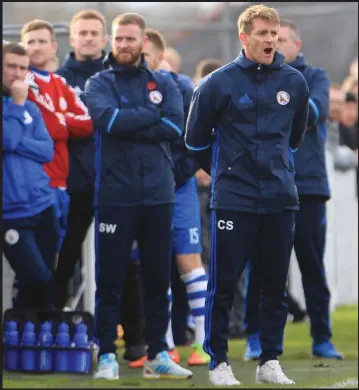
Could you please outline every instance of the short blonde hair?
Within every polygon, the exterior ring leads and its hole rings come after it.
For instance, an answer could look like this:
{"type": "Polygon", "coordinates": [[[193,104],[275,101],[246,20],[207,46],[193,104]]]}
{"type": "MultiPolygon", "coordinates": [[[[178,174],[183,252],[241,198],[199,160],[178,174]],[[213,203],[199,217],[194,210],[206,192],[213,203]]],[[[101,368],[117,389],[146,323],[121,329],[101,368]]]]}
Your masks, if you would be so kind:
{"type": "Polygon", "coordinates": [[[148,38],[148,39],[159,51],[164,52],[166,48],[166,42],[164,36],[157,30],[151,29],[147,29],[145,33],[148,38]]]}
{"type": "Polygon", "coordinates": [[[50,32],[51,38],[52,41],[56,41],[56,36],[55,31],[53,25],[49,22],[44,20],[38,19],[34,19],[24,25],[21,31],[21,39],[24,40],[24,38],[25,34],[29,33],[29,32],[42,29],[46,29],[50,32]]]}
{"type": "Polygon", "coordinates": [[[77,21],[82,20],[96,20],[100,21],[102,25],[104,30],[104,34],[106,34],[106,29],[107,29],[105,17],[99,12],[97,10],[89,9],[87,10],[83,10],[76,13],[72,18],[70,25],[70,31],[72,35],[73,33],[74,25],[77,21]]]}
{"type": "Polygon", "coordinates": [[[276,9],[268,7],[262,4],[260,5],[254,5],[249,7],[239,16],[238,21],[238,27],[239,33],[250,33],[252,28],[252,22],[255,18],[259,18],[276,22],[279,26],[280,22],[280,17],[278,12],[276,9]]]}
{"type": "Polygon", "coordinates": [[[128,25],[132,24],[136,25],[141,29],[143,33],[145,33],[146,27],[145,19],[140,14],[134,13],[125,13],[116,17],[113,21],[111,27],[112,30],[116,27],[120,25],[128,25]]]}

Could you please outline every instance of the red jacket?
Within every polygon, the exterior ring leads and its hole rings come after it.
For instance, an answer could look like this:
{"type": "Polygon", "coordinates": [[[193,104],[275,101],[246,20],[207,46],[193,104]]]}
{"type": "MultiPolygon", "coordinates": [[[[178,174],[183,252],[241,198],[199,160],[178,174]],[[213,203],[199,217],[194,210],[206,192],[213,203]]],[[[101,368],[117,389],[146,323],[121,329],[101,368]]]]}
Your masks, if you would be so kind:
{"type": "Polygon", "coordinates": [[[37,105],[40,110],[48,131],[54,142],[54,159],[49,163],[43,166],[50,178],[50,183],[51,187],[66,187],[67,178],[69,170],[69,160],[67,144],[67,139],[70,137],[78,138],[91,136],[92,132],[92,123],[86,107],[78,97],[73,89],[66,82],[64,78],[53,73],[45,75],[30,70],[28,76],[31,81],[28,98],[37,105]],[[40,89],[31,88],[31,84],[37,85],[40,89]]]}

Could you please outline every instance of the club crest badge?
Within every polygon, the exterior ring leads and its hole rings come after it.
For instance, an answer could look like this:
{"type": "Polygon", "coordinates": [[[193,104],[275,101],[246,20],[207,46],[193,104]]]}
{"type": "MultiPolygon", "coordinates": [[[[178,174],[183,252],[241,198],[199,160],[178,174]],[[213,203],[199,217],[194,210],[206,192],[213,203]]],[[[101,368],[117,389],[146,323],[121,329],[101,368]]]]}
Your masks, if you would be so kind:
{"type": "Polygon", "coordinates": [[[162,102],[163,98],[162,94],[158,91],[154,90],[156,91],[151,91],[149,94],[149,98],[152,103],[156,104],[160,104],[162,102]]]}
{"type": "Polygon", "coordinates": [[[277,94],[277,100],[280,105],[284,105],[288,104],[290,100],[290,96],[287,92],[283,91],[279,91],[277,94]]]}
{"type": "Polygon", "coordinates": [[[12,245],[16,244],[19,240],[19,234],[16,230],[12,229],[10,229],[6,231],[5,236],[5,240],[7,244],[12,245]]]}

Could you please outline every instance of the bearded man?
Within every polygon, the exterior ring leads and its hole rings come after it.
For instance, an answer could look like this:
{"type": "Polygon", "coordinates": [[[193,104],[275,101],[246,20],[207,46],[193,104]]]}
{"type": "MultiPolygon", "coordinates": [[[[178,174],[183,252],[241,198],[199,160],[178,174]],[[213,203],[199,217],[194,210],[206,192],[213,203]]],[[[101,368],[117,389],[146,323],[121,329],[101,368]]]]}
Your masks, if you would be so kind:
{"type": "Polygon", "coordinates": [[[175,82],[169,76],[148,70],[142,53],[144,44],[147,40],[145,20],[139,14],[127,13],[115,18],[112,24],[112,48],[105,65],[107,69],[90,78],[85,87],[85,95],[95,131],[95,193],[94,197],[95,217],[96,279],[96,332],[100,348],[98,368],[94,378],[116,379],[120,376],[116,355],[116,328],[120,321],[120,302],[133,242],[137,239],[142,272],[146,325],[147,360],[144,366],[144,378],[190,378],[193,372],[182,368],[171,360],[166,350],[165,335],[168,323],[168,302],[167,291],[169,286],[172,245],[172,231],[174,192],[175,187],[170,142],[182,136],[184,121],[183,98],[175,82]]]}

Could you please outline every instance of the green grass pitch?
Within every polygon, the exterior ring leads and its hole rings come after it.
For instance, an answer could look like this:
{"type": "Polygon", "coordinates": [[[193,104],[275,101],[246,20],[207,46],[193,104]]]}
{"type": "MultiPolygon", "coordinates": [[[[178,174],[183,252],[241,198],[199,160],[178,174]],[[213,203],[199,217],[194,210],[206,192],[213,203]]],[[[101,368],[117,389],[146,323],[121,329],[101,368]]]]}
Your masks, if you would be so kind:
{"type": "MultiPolygon", "coordinates": [[[[296,386],[282,386],[296,388],[358,388],[358,306],[338,307],[332,316],[333,332],[333,341],[338,349],[345,355],[345,361],[337,361],[318,359],[310,360],[311,344],[308,324],[287,324],[285,333],[284,353],[281,358],[281,364],[287,376],[296,382],[296,386]]],[[[76,375],[26,375],[3,372],[3,388],[139,388],[210,388],[207,367],[193,367],[194,377],[189,380],[144,380],[141,376],[142,370],[129,370],[122,358],[123,350],[119,350],[120,362],[120,379],[115,381],[93,380],[90,376],[76,375]]],[[[229,350],[230,360],[234,374],[241,383],[241,388],[278,387],[267,385],[255,385],[255,378],[256,362],[243,362],[245,346],[244,340],[230,341],[229,350]]],[[[191,352],[188,346],[179,348],[183,365],[191,352]]]]}

